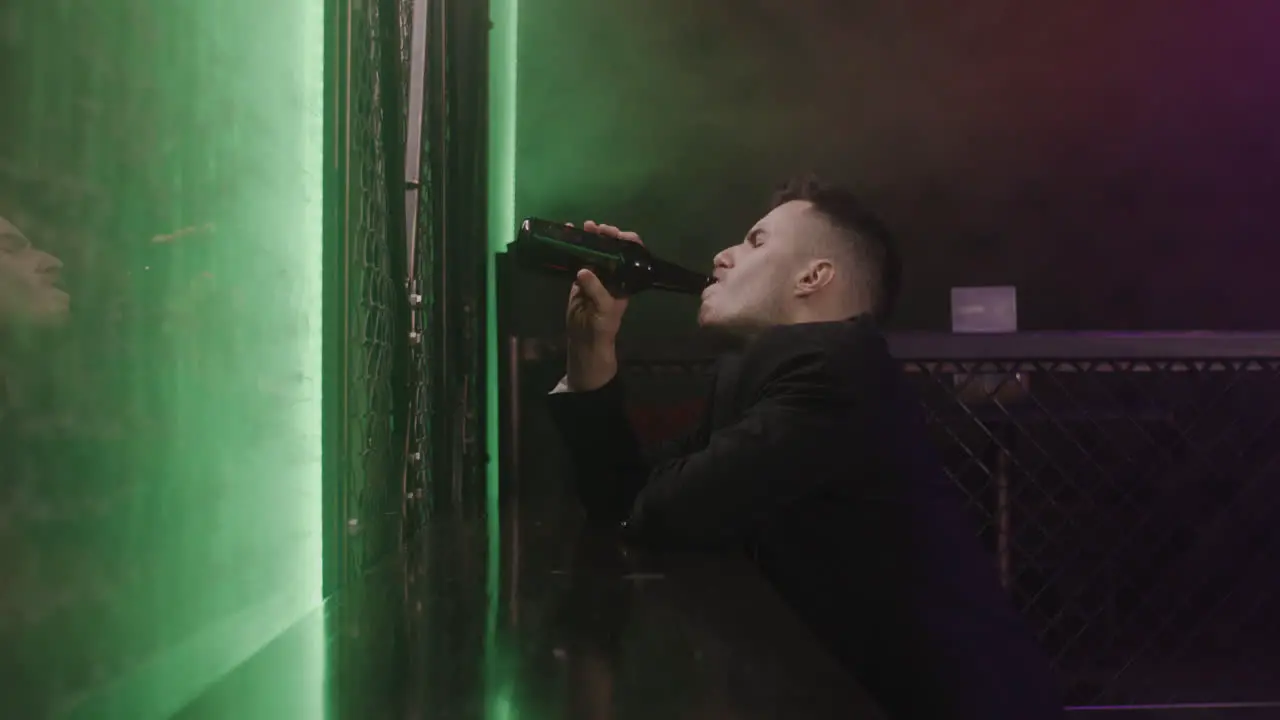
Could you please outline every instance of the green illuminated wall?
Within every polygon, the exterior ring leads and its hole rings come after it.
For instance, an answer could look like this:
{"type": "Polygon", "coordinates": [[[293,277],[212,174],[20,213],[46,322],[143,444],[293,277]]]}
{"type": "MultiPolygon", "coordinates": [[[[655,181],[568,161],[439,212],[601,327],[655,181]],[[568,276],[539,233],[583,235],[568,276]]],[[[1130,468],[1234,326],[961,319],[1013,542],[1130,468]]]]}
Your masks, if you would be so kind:
{"type": "MultiPolygon", "coordinates": [[[[3,334],[0,369],[10,391],[0,421],[0,546],[5,547],[0,615],[0,717],[40,717],[52,712],[95,718],[165,717],[274,636],[316,608],[321,600],[321,288],[324,5],[320,0],[65,3],[22,0],[6,4],[0,20],[0,212],[63,262],[72,313],[60,330],[3,334]]],[[[298,669],[304,693],[322,661],[298,669]]]]}

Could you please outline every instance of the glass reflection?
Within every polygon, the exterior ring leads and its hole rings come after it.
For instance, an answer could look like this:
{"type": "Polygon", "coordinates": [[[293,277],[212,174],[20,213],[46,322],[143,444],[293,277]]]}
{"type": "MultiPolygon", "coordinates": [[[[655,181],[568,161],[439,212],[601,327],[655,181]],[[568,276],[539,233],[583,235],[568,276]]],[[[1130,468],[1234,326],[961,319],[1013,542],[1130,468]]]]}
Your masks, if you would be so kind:
{"type": "Polygon", "coordinates": [[[0,216],[0,329],[7,334],[18,333],[29,327],[49,326],[60,323],[68,317],[70,306],[70,294],[60,286],[63,262],[53,255],[36,247],[22,231],[5,217],[0,216]]]}
{"type": "MultiPolygon", "coordinates": [[[[319,608],[321,551],[319,414],[324,4],[308,0],[165,3],[125,0],[85,4],[16,0],[0,8],[0,357],[0,669],[0,717],[168,718],[232,669],[319,608]]],[[[309,692],[319,699],[320,673],[308,671],[309,692]]]]}

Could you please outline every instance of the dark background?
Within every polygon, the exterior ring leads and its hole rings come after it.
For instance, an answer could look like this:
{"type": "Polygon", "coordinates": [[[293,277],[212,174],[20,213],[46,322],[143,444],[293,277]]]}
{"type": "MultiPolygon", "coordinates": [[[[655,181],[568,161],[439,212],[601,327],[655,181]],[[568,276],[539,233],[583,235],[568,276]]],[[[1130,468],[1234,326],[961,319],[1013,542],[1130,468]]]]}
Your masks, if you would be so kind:
{"type": "MultiPolygon", "coordinates": [[[[722,246],[737,242],[762,212],[775,183],[810,169],[857,189],[900,236],[908,267],[895,330],[949,330],[951,286],[1017,285],[1021,330],[1268,330],[1280,326],[1280,304],[1271,298],[1280,253],[1272,239],[1280,182],[1278,2],[1263,0],[1012,1],[839,0],[546,0],[521,7],[517,159],[517,213],[558,219],[606,221],[640,231],[656,254],[703,269],[722,246]]],[[[1159,362],[1143,372],[1094,372],[1070,362],[1037,366],[1030,399],[1022,407],[974,409],[956,401],[955,377],[914,372],[937,447],[994,552],[997,446],[1009,449],[1010,592],[1052,658],[1073,705],[1274,700],[1276,565],[1276,365],[1269,355],[1248,366],[1224,361],[1203,372],[1173,372],[1159,362]]],[[[704,376],[686,363],[636,362],[649,354],[701,357],[707,348],[686,345],[697,301],[655,293],[636,299],[624,327],[624,366],[638,432],[650,441],[670,436],[695,417],[704,376]]],[[[521,494],[552,497],[567,465],[541,399],[563,372],[563,361],[552,352],[523,366],[521,494]]],[[[510,333],[560,338],[566,285],[516,273],[504,282],[510,333]]],[[[1207,338],[1205,356],[1220,352],[1207,338]]]]}
{"type": "MultiPolygon", "coordinates": [[[[1018,285],[1022,329],[1268,329],[1280,322],[1280,304],[1272,300],[1276,256],[1272,209],[1280,195],[1276,27],[1280,27],[1280,5],[1263,0],[1211,3],[1183,0],[1013,2],[781,0],[547,0],[522,6],[519,62],[518,213],[609,221],[641,231],[656,252],[706,268],[715,250],[739,239],[761,212],[775,182],[810,169],[857,188],[900,234],[908,265],[898,329],[946,329],[949,325],[948,288],[961,285],[1018,285]]],[[[693,309],[684,299],[654,297],[635,303],[627,331],[634,336],[666,336],[692,328],[693,309]]],[[[556,285],[551,298],[521,308],[532,333],[558,333],[563,288],[556,285]]]]}

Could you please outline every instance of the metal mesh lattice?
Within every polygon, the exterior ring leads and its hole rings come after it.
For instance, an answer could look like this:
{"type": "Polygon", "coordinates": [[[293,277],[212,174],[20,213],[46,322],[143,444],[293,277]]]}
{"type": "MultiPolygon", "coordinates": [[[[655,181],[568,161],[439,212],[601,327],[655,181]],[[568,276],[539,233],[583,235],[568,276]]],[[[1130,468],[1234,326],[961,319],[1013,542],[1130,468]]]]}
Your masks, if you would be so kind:
{"type": "MultiPolygon", "coordinates": [[[[430,216],[433,205],[431,192],[420,192],[419,197],[419,222],[414,239],[414,287],[421,303],[414,310],[419,335],[411,347],[410,370],[411,415],[408,420],[410,453],[406,481],[408,491],[411,495],[410,522],[416,526],[423,524],[432,514],[436,501],[431,482],[435,460],[433,453],[433,400],[438,396],[434,366],[438,350],[437,334],[431,331],[438,317],[436,279],[432,270],[435,264],[435,246],[431,223],[422,221],[430,216]]],[[[430,185],[430,171],[424,144],[423,185],[430,185]]]]}
{"type": "MultiPolygon", "coordinates": [[[[397,12],[397,24],[399,31],[399,54],[402,71],[401,76],[405,78],[409,76],[412,59],[412,29],[414,0],[396,0],[397,12]]],[[[408,85],[406,82],[403,86],[406,101],[408,92],[408,85]]]]}
{"type": "Polygon", "coordinates": [[[924,407],[952,478],[965,492],[1000,567],[1002,578],[1070,685],[1070,700],[1080,703],[1280,701],[1274,672],[1280,601],[1280,534],[1270,520],[1280,509],[1280,361],[1107,361],[908,363],[908,371],[920,382],[924,407]]]}
{"type": "Polygon", "coordinates": [[[350,145],[347,197],[355,212],[349,219],[347,260],[349,292],[347,345],[348,365],[353,376],[348,408],[348,499],[358,524],[361,549],[356,556],[361,563],[372,563],[394,549],[399,541],[399,518],[402,508],[394,424],[396,356],[401,351],[396,303],[402,301],[402,291],[393,272],[395,249],[390,246],[390,223],[400,221],[389,212],[384,98],[381,92],[384,51],[397,48],[398,39],[384,36],[379,2],[352,4],[350,35],[353,39],[349,60],[350,145]]]}
{"type": "MultiPolygon", "coordinates": [[[[437,307],[437,280],[434,272],[436,256],[434,208],[436,191],[429,140],[439,124],[439,112],[424,112],[420,125],[416,130],[420,135],[416,224],[413,237],[408,239],[412,246],[410,261],[411,290],[419,299],[416,307],[411,309],[415,331],[410,348],[409,386],[410,400],[408,424],[409,452],[406,473],[406,488],[409,498],[407,523],[413,528],[421,527],[432,514],[436,501],[431,482],[435,460],[432,445],[432,412],[437,392],[433,371],[438,350],[434,328],[439,322],[437,307]]],[[[411,84],[408,79],[415,70],[426,75],[430,64],[426,58],[411,58],[409,53],[413,18],[413,0],[401,0],[402,47],[406,48],[406,88],[411,84]],[[416,69],[409,63],[418,63],[422,66],[416,69]]],[[[424,108],[436,108],[424,86],[424,108]]]]}
{"type": "MultiPolygon", "coordinates": [[[[1129,705],[1280,701],[1276,670],[1280,663],[1280,533],[1273,519],[1280,511],[1280,359],[1116,360],[949,361],[916,359],[903,361],[948,474],[968,499],[968,508],[1008,590],[1049,653],[1074,705],[1129,705]]],[[[645,398],[637,417],[662,417],[666,430],[677,425],[663,410],[692,412],[710,365],[701,358],[628,362],[624,369],[636,396],[645,398]]],[[[665,439],[660,427],[645,427],[655,441],[665,439]]],[[[559,360],[549,359],[547,378],[559,372],[559,360]]]]}
{"type": "Polygon", "coordinates": [[[484,305],[486,261],[484,155],[486,132],[485,38],[488,20],[485,6],[465,4],[445,6],[428,4],[417,231],[413,240],[412,283],[422,301],[414,316],[422,338],[411,354],[411,391],[415,397],[410,428],[410,457],[419,459],[408,468],[407,481],[415,498],[423,494],[411,522],[421,522],[430,513],[472,513],[484,497],[484,305]]]}

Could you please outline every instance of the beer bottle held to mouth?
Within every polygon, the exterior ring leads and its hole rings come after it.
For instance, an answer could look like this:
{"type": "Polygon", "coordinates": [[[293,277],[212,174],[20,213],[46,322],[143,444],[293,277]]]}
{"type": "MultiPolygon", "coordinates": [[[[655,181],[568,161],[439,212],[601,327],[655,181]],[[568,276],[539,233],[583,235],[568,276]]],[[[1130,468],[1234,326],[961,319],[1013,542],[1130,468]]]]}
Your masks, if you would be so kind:
{"type": "Polygon", "coordinates": [[[583,267],[593,271],[612,295],[622,297],[653,289],[699,296],[715,279],[656,257],[645,247],[637,243],[599,235],[559,223],[529,217],[521,223],[516,240],[507,248],[518,266],[533,271],[572,279],[583,267]]]}

